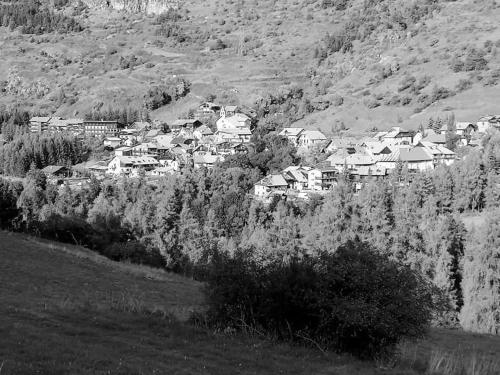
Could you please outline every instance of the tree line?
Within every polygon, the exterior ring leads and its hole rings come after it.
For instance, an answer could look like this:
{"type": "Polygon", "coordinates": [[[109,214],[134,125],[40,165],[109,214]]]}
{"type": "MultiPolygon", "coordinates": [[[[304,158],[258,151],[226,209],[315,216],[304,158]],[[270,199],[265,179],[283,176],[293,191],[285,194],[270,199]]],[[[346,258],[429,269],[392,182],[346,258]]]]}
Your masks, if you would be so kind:
{"type": "Polygon", "coordinates": [[[50,33],[56,31],[61,33],[76,32],[80,32],[83,28],[73,17],[69,17],[60,13],[54,12],[47,7],[42,5],[40,1],[34,0],[23,0],[0,5],[0,21],[2,26],[9,27],[11,31],[20,26],[22,33],[29,34],[39,34],[50,33]]]}

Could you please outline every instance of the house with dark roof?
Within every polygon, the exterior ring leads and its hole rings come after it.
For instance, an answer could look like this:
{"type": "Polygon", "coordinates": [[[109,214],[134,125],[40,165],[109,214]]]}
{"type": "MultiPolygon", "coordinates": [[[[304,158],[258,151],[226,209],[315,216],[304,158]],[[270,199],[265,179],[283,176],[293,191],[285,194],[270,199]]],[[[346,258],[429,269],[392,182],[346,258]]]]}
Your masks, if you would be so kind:
{"type": "Polygon", "coordinates": [[[268,194],[274,193],[285,194],[288,188],[288,184],[284,177],[280,174],[273,174],[265,177],[256,183],[254,187],[254,192],[256,197],[264,198],[270,195],[268,194]]]}
{"type": "Polygon", "coordinates": [[[55,178],[68,177],[71,173],[70,169],[64,166],[53,165],[49,165],[41,170],[46,176],[46,177],[50,179],[55,178]]]}

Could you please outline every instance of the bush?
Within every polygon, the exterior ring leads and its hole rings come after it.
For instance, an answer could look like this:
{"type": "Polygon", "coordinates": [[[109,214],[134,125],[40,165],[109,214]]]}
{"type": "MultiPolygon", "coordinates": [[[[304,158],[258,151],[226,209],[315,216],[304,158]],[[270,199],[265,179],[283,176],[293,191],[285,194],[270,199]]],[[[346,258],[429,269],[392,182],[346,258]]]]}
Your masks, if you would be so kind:
{"type": "Polygon", "coordinates": [[[371,357],[391,348],[403,338],[420,336],[424,333],[434,308],[430,286],[417,273],[371,250],[367,244],[360,242],[348,242],[333,254],[325,253],[318,257],[292,261],[288,263],[274,263],[263,266],[241,254],[233,258],[222,257],[214,262],[205,291],[209,307],[207,314],[209,322],[219,327],[250,328],[287,340],[315,342],[327,348],[345,351],[364,357],[371,357]]]}

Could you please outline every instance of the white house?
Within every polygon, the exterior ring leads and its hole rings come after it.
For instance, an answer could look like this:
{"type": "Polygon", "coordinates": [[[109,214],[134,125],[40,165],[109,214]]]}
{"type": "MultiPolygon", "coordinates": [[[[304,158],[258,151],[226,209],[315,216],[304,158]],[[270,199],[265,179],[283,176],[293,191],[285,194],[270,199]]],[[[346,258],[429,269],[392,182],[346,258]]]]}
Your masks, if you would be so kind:
{"type": "Polygon", "coordinates": [[[444,146],[425,141],[421,141],[415,147],[424,147],[432,155],[434,164],[435,166],[439,164],[451,165],[455,162],[456,158],[456,154],[452,151],[445,147],[444,146]]]}
{"type": "Polygon", "coordinates": [[[258,198],[263,198],[267,197],[271,193],[285,193],[288,188],[288,184],[284,177],[280,174],[272,174],[274,175],[269,175],[265,177],[255,184],[254,188],[255,190],[255,196],[260,197],[258,198]]]}
{"type": "Polygon", "coordinates": [[[423,171],[430,170],[434,168],[434,159],[432,155],[426,148],[422,147],[417,147],[410,149],[400,149],[399,160],[407,165],[409,171],[423,171]]]}
{"type": "Polygon", "coordinates": [[[226,115],[221,112],[221,117],[216,121],[217,130],[233,129],[246,128],[250,128],[251,124],[251,119],[247,115],[240,113],[236,113],[230,116],[226,115]]]}
{"type": "Polygon", "coordinates": [[[218,130],[216,134],[220,142],[239,143],[249,143],[251,139],[252,133],[249,128],[227,128],[218,130]]]}
{"type": "Polygon", "coordinates": [[[496,128],[500,129],[500,115],[492,116],[494,115],[488,115],[490,116],[485,116],[480,118],[476,123],[477,127],[477,132],[484,133],[489,129],[492,128],[496,128]]]}
{"type": "Polygon", "coordinates": [[[193,158],[194,168],[197,168],[196,169],[205,167],[210,169],[213,168],[216,163],[224,161],[224,157],[221,155],[211,154],[213,153],[202,151],[198,151],[193,154],[193,158]]]}
{"type": "Polygon", "coordinates": [[[322,133],[320,131],[314,130],[303,130],[305,131],[301,132],[298,138],[298,145],[301,147],[307,148],[311,148],[315,146],[320,145],[327,140],[326,136],[322,133]]]}
{"type": "Polygon", "coordinates": [[[140,170],[149,171],[154,169],[159,163],[155,158],[148,156],[115,156],[108,165],[108,173],[118,175],[129,175],[137,173],[140,170]]]}
{"type": "Polygon", "coordinates": [[[338,180],[339,171],[336,167],[331,165],[328,161],[320,163],[308,171],[308,190],[319,191],[329,190],[337,184],[338,180]]]}
{"type": "Polygon", "coordinates": [[[313,168],[304,166],[305,167],[299,166],[290,166],[283,170],[282,175],[286,181],[289,187],[294,190],[300,191],[308,189],[308,173],[313,168]]]}

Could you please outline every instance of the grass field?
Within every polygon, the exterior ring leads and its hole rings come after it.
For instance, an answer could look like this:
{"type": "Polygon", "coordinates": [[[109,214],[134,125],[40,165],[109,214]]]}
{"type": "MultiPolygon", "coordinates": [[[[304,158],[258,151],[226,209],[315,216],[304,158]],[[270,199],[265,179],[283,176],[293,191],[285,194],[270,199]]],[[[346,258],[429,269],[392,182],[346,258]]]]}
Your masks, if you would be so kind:
{"type": "MultiPolygon", "coordinates": [[[[458,331],[433,330],[427,340],[401,345],[402,358],[397,361],[362,362],[346,355],[324,354],[315,349],[276,343],[260,338],[216,333],[184,323],[190,311],[203,309],[200,283],[157,270],[112,262],[82,248],[45,241],[19,234],[0,232],[0,374],[219,374],[362,374],[421,374],[432,368],[440,369],[435,374],[452,375],[444,367],[450,356],[468,358],[473,354],[490,362],[500,356],[500,338],[468,334],[458,331]]],[[[494,373],[477,371],[462,373],[478,375],[494,373]]]]}

